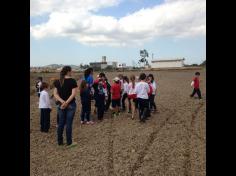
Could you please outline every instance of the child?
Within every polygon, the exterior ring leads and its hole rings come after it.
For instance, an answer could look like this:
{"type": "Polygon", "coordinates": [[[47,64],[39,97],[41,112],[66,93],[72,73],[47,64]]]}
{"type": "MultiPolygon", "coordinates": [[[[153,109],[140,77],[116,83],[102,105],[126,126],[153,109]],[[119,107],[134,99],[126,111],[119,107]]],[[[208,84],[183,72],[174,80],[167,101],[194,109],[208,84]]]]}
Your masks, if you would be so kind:
{"type": "Polygon", "coordinates": [[[145,82],[146,78],[146,75],[143,73],[141,73],[139,79],[140,80],[135,87],[135,93],[137,94],[138,106],[139,110],[139,114],[140,122],[145,122],[145,121],[147,117],[147,113],[149,105],[148,102],[148,93],[150,90],[149,85],[145,82]]]}
{"type": "Polygon", "coordinates": [[[96,99],[97,107],[97,117],[99,121],[103,120],[104,113],[105,109],[105,97],[107,96],[106,93],[106,92],[103,86],[103,82],[101,79],[98,83],[97,94],[97,101],[96,99]]]}
{"type": "Polygon", "coordinates": [[[42,77],[38,77],[35,87],[36,87],[36,91],[39,98],[40,97],[40,93],[42,89],[41,90],[42,81],[42,77]]]}
{"type": "Polygon", "coordinates": [[[135,77],[133,74],[130,78],[130,82],[131,81],[128,86],[128,92],[129,108],[129,112],[133,113],[132,114],[132,117],[130,118],[134,119],[135,111],[137,107],[137,97],[135,92],[135,88],[136,84],[135,81],[135,77]]]}
{"type": "Polygon", "coordinates": [[[40,94],[39,101],[40,116],[41,132],[46,132],[46,134],[49,130],[50,126],[50,113],[52,108],[50,103],[50,99],[49,95],[47,91],[48,87],[48,84],[44,82],[42,82],[41,89],[42,90],[40,94]]]}
{"type": "Polygon", "coordinates": [[[192,97],[197,93],[199,99],[202,99],[201,94],[201,92],[199,86],[200,83],[199,78],[200,74],[201,73],[197,72],[196,71],[195,76],[193,79],[193,86],[194,88],[192,94],[189,96],[192,97]]]}
{"type": "Polygon", "coordinates": [[[119,79],[118,77],[115,77],[113,81],[114,81],[114,82],[111,87],[112,101],[112,107],[114,111],[112,114],[114,116],[119,115],[120,102],[121,92],[121,88],[120,84],[119,79]]]}
{"type": "MultiPolygon", "coordinates": [[[[120,88],[121,86],[121,91],[120,96],[122,97],[123,92],[124,88],[124,86],[123,82],[124,84],[123,80],[124,76],[121,74],[118,75],[119,80],[120,88]]],[[[121,97],[120,100],[121,101],[121,97]]],[[[121,102],[119,103],[121,104],[121,102]]]]}
{"type": "Polygon", "coordinates": [[[125,105],[125,101],[128,96],[128,88],[129,80],[127,76],[124,76],[123,81],[123,86],[124,88],[122,94],[122,110],[125,111],[126,109],[125,105]]]}
{"type": "Polygon", "coordinates": [[[148,77],[151,81],[153,92],[152,90],[152,95],[150,97],[150,110],[156,112],[157,108],[156,109],[155,98],[157,87],[156,82],[155,82],[153,74],[149,74],[148,77]]]}
{"type": "Polygon", "coordinates": [[[90,120],[91,104],[91,96],[89,87],[86,81],[84,80],[83,79],[80,85],[80,95],[82,107],[81,116],[81,124],[85,124],[85,117],[86,119],[86,124],[92,124],[94,123],[90,120]]]}
{"type": "Polygon", "coordinates": [[[150,107],[151,103],[151,96],[153,92],[152,83],[151,82],[151,78],[150,80],[148,76],[147,78],[147,82],[149,86],[150,91],[148,93],[148,102],[149,104],[147,113],[147,117],[151,117],[151,105],[150,107]]]}
{"type": "Polygon", "coordinates": [[[111,103],[111,87],[110,83],[109,83],[107,78],[105,78],[105,80],[107,87],[107,99],[105,105],[105,112],[108,111],[109,108],[111,103]]]}

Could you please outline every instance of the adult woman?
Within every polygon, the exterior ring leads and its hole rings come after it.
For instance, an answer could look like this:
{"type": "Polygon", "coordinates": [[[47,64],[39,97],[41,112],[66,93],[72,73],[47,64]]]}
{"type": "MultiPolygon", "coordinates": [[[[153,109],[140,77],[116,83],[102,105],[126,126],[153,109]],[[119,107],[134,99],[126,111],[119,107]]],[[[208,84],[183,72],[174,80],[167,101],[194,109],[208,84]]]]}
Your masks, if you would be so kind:
{"type": "Polygon", "coordinates": [[[76,107],[75,97],[77,93],[77,81],[70,77],[72,72],[70,66],[64,66],[61,71],[60,74],[60,80],[56,81],[55,83],[54,96],[58,102],[60,107],[58,109],[59,118],[59,122],[57,130],[57,135],[58,145],[63,145],[63,134],[65,123],[66,125],[66,137],[67,145],[70,146],[75,144],[74,142],[72,145],[72,126],[74,115],[75,115],[76,107]]]}

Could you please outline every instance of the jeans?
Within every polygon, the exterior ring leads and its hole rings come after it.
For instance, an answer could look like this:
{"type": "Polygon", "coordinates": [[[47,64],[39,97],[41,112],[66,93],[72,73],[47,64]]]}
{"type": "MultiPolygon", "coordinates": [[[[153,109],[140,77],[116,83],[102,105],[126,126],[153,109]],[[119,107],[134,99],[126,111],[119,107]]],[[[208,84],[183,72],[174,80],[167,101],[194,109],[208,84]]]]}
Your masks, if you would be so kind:
{"type": "Polygon", "coordinates": [[[197,94],[200,100],[202,97],[201,96],[201,92],[199,88],[194,88],[194,89],[191,95],[189,96],[193,97],[197,92],[197,94]]]}
{"type": "Polygon", "coordinates": [[[90,120],[91,106],[91,102],[86,102],[88,103],[82,103],[81,119],[81,121],[83,121],[85,120],[85,117],[88,123],[90,120]]]}
{"type": "Polygon", "coordinates": [[[72,125],[76,109],[76,104],[75,102],[71,102],[66,109],[64,109],[58,108],[59,119],[59,123],[57,131],[57,136],[58,144],[61,145],[63,144],[63,134],[65,123],[66,125],[66,135],[67,145],[70,145],[72,142],[72,125]]]}
{"type": "Polygon", "coordinates": [[[145,122],[146,119],[148,114],[147,115],[149,106],[149,100],[147,99],[138,98],[137,100],[138,102],[139,115],[140,121],[145,122]]]}
{"type": "Polygon", "coordinates": [[[41,129],[39,129],[43,132],[48,132],[48,131],[50,127],[50,115],[51,109],[47,108],[41,108],[40,111],[40,121],[41,129]]]}

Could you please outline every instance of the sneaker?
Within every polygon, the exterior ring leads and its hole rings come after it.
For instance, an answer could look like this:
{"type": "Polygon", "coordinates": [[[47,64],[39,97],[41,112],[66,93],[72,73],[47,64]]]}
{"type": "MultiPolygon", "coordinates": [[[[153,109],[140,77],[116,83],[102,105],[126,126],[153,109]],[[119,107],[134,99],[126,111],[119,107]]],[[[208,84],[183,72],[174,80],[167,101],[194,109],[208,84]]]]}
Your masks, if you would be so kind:
{"type": "Polygon", "coordinates": [[[91,123],[87,121],[86,124],[89,125],[91,123]]]}
{"type": "Polygon", "coordinates": [[[92,125],[95,123],[92,121],[87,122],[92,125]]]}
{"type": "Polygon", "coordinates": [[[71,143],[73,144],[67,145],[67,148],[72,148],[78,145],[77,144],[76,142],[71,143]]]}
{"type": "Polygon", "coordinates": [[[85,124],[85,122],[83,121],[81,121],[81,124],[85,124]]]}

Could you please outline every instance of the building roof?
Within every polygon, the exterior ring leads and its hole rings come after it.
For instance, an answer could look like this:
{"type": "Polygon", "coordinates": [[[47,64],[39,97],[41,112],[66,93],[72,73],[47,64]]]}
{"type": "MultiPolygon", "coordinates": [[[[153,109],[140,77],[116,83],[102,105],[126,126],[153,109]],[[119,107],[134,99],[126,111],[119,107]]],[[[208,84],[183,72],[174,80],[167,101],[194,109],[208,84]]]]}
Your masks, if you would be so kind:
{"type": "Polygon", "coordinates": [[[107,62],[90,62],[90,64],[107,64],[107,62]]]}
{"type": "Polygon", "coordinates": [[[186,59],[182,58],[184,59],[176,59],[162,60],[153,60],[151,61],[152,63],[157,62],[171,62],[180,61],[184,61],[186,59]]]}

